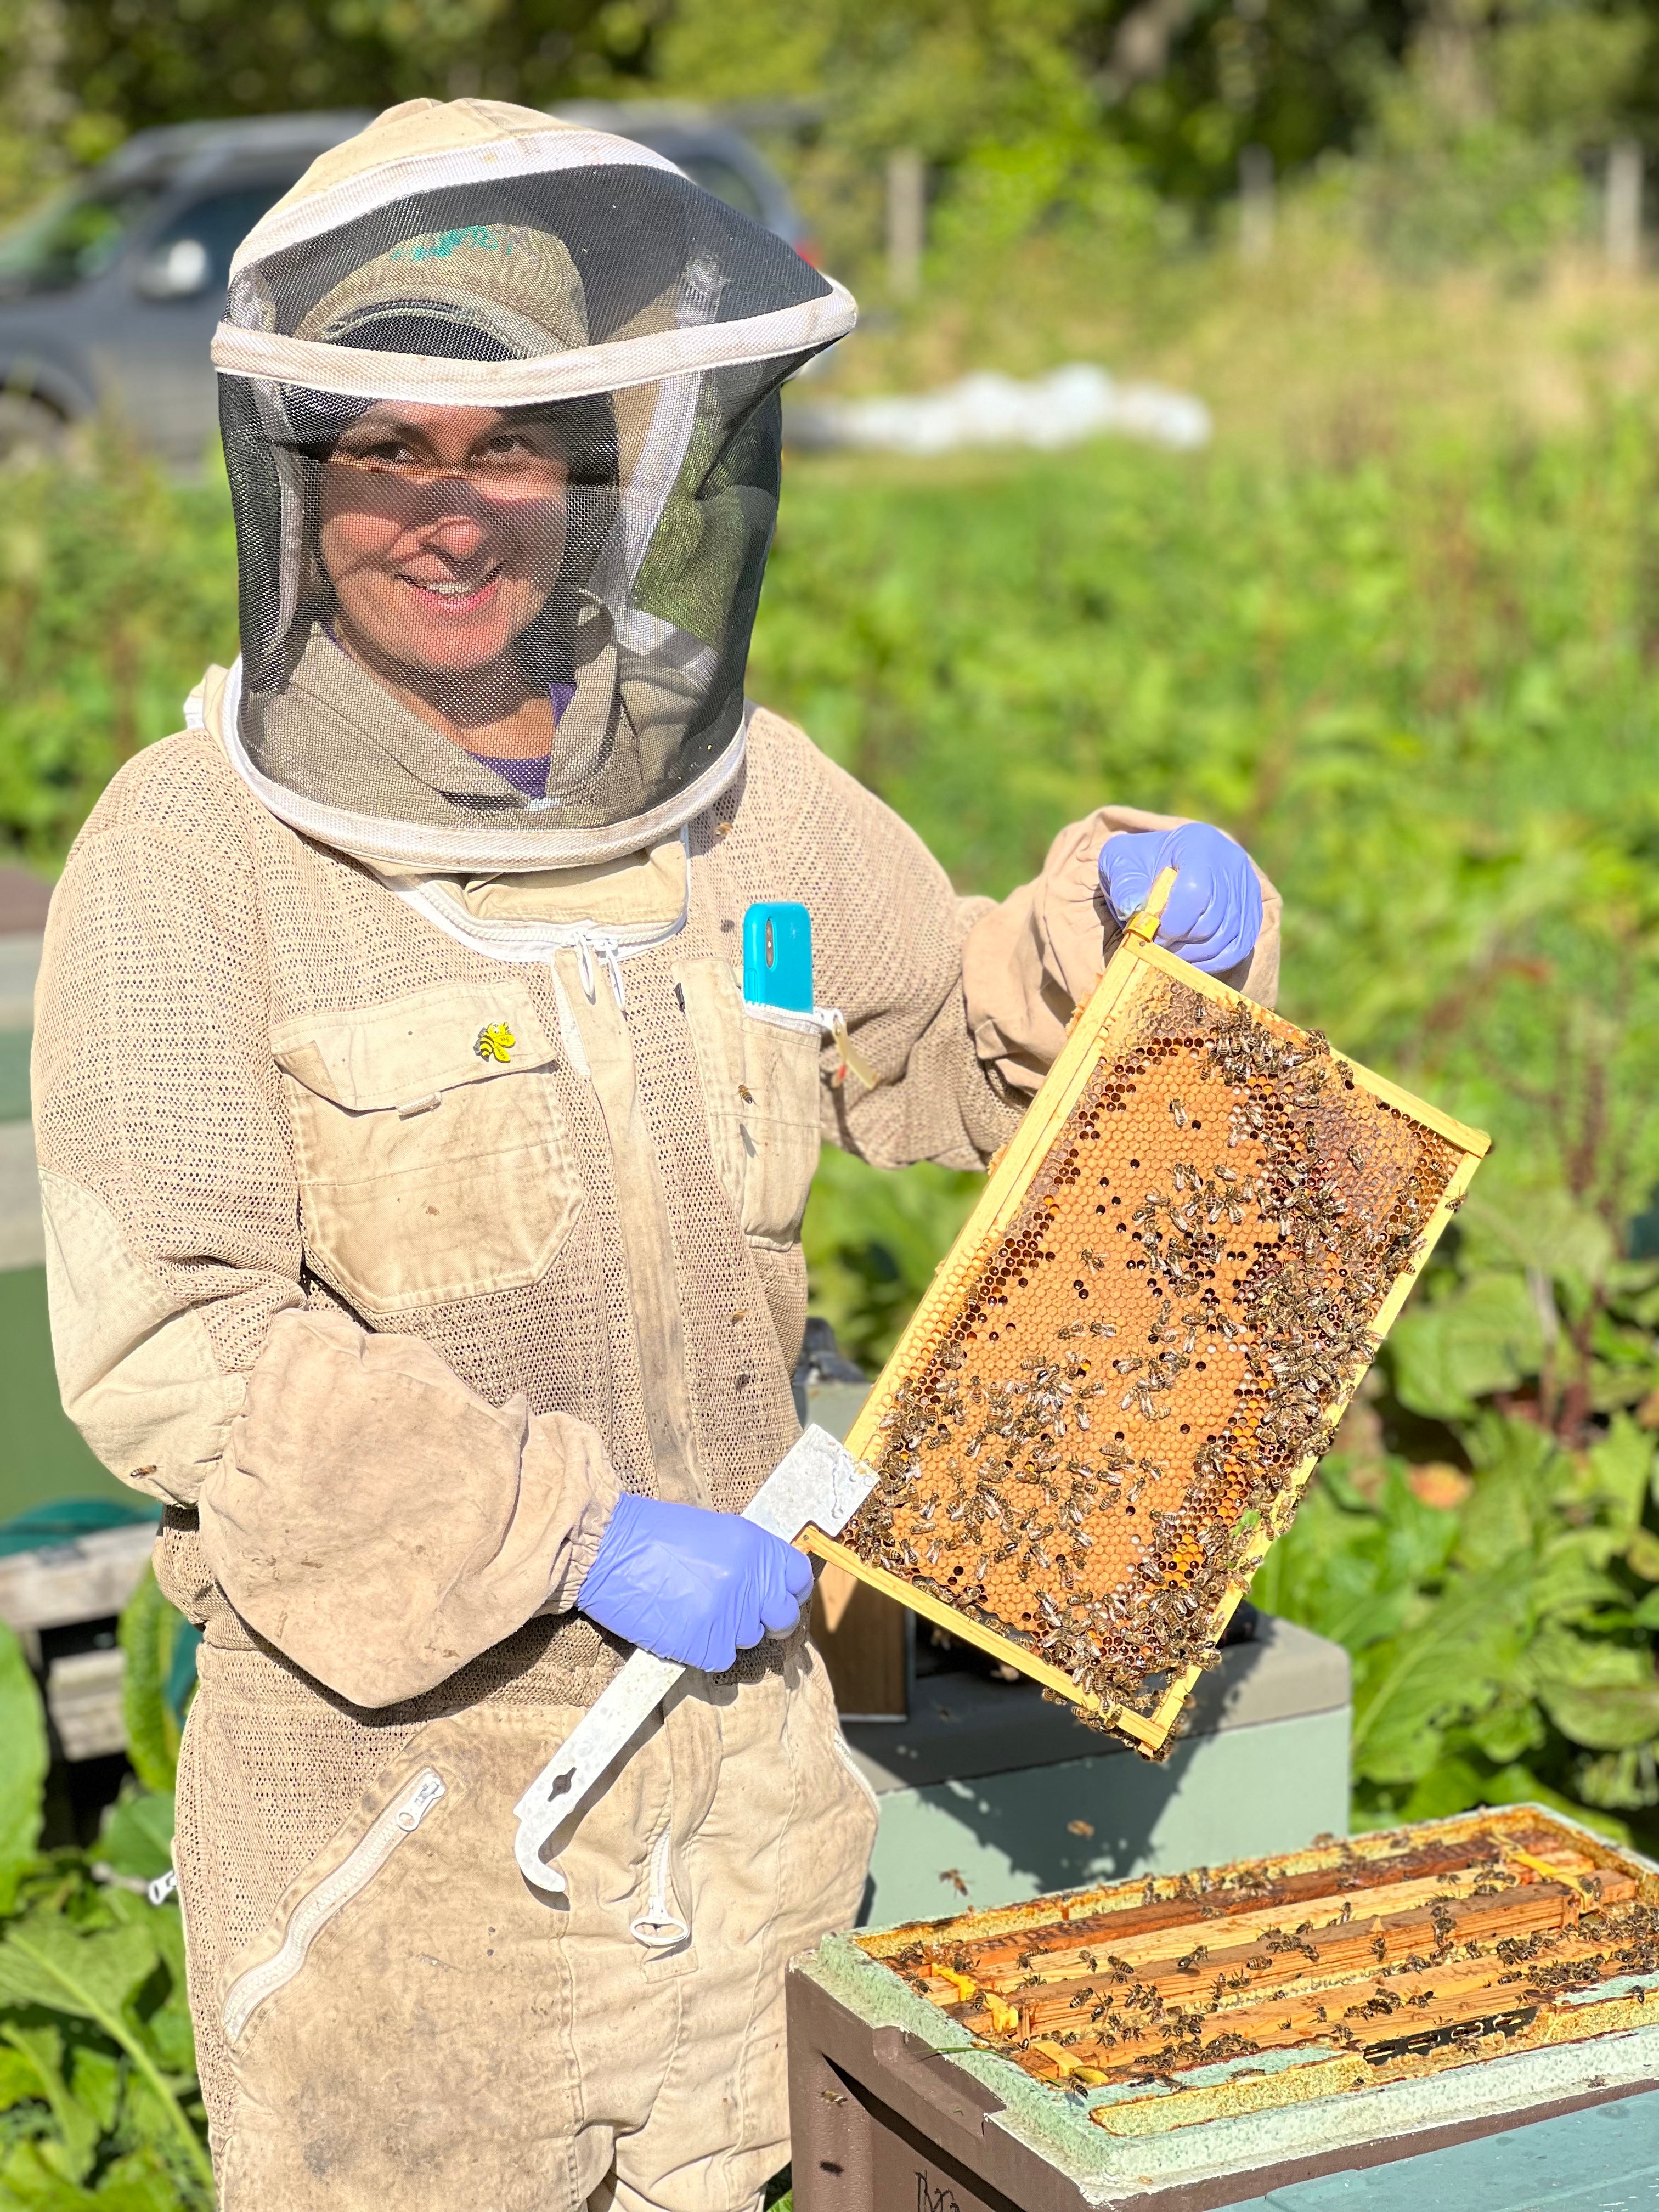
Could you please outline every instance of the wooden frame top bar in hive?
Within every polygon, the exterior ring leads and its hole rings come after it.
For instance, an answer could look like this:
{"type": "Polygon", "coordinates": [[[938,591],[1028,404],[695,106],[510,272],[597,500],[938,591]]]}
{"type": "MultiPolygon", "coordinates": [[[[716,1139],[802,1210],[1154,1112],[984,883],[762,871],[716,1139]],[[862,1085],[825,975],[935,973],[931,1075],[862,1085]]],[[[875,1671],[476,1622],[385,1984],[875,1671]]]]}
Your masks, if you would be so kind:
{"type": "Polygon", "coordinates": [[[1115,2135],[1146,2137],[1198,2123],[1433,2075],[1493,2057],[1648,2026],[1659,1990],[1659,1869],[1544,1808],[1527,1804],[1313,1845],[1301,1853],[1137,1881],[850,1939],[945,2014],[951,2029],[1070,2097],[1087,2097],[1090,2119],[1115,2135]]]}
{"type": "Polygon", "coordinates": [[[1158,1755],[1270,1540],[1285,1527],[1342,1412],[1490,1141],[1179,960],[1152,940],[1172,872],[1134,921],[845,1440],[880,1480],[839,1542],[807,1531],[811,1548],[1064,1696],[1150,1755],[1158,1755]]]}

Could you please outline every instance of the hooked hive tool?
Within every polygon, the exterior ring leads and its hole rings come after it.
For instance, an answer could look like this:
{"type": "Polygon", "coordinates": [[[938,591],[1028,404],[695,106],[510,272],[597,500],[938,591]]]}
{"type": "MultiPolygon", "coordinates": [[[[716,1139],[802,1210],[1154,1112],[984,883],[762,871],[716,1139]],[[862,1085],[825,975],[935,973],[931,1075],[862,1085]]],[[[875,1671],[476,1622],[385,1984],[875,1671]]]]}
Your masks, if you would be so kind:
{"type": "Polygon", "coordinates": [[[876,1470],[878,1484],[839,1539],[821,1526],[805,1538],[808,1548],[1028,1675],[1152,1758],[1162,1755],[1183,1705],[1273,1538],[1285,1529],[1340,1416],[1490,1141],[1175,957],[1153,940],[1176,872],[1167,869],[1123,933],[1106,972],[847,1437],[848,1450],[876,1470]]]}
{"type": "MultiPolygon", "coordinates": [[[[542,1856],[559,1827],[577,1814],[596,1783],[666,1698],[687,1668],[636,1650],[516,1805],[515,1855],[521,1871],[532,1887],[558,1895],[568,1892],[562,1873],[542,1856]]],[[[808,1531],[836,1537],[872,1488],[876,1478],[823,1429],[810,1425],[757,1492],[744,1516],[787,1541],[794,1542],[808,1531]]]]}

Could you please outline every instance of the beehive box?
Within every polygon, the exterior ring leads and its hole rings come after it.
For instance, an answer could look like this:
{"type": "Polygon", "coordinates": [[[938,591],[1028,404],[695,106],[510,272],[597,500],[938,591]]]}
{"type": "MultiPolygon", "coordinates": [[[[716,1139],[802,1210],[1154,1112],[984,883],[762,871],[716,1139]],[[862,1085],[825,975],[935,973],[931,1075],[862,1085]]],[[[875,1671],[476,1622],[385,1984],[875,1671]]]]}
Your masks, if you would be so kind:
{"type": "Polygon", "coordinates": [[[1171,874],[1126,933],[1097,991],[845,1440],[878,1474],[878,1487],[837,1542],[808,1532],[819,1554],[1037,1680],[1152,1756],[1159,1755],[1267,1546],[1285,1526],[1342,1411],[1489,1144],[1487,1139],[1177,959],[1152,938],[1171,874]]]}
{"type": "Polygon", "coordinates": [[[1541,1808],[1522,1806],[1313,1846],[1304,1852],[1038,1899],[1024,1905],[829,1941],[791,1970],[791,2037],[797,2212],[860,2212],[865,2204],[922,2201],[911,2166],[961,2208],[1110,2203],[1200,2212],[1319,2172],[1376,2164],[1659,2084],[1659,1869],[1541,1808]]]}

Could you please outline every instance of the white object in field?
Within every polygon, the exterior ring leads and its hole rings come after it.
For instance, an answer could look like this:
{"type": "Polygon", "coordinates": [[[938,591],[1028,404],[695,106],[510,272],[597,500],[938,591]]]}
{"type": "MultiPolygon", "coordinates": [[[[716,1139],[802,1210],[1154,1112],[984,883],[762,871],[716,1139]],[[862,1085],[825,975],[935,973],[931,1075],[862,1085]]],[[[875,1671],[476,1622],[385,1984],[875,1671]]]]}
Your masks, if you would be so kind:
{"type": "Polygon", "coordinates": [[[1644,151],[1638,141],[1623,137],[1608,147],[1604,201],[1604,237],[1606,257],[1609,266],[1625,276],[1639,272],[1643,247],[1644,151]]]}
{"type": "Polygon", "coordinates": [[[886,185],[887,250],[889,289],[896,299],[912,299],[919,289],[926,245],[927,174],[923,155],[915,149],[896,149],[888,155],[886,185]]]}
{"type": "MultiPolygon", "coordinates": [[[[533,1887],[558,1895],[568,1892],[563,1875],[541,1856],[556,1829],[575,1814],[607,1766],[620,1755],[685,1672],[684,1666],[637,1650],[515,1805],[515,1854],[520,1870],[533,1887]]],[[[757,1492],[743,1516],[790,1542],[809,1525],[837,1536],[874,1486],[875,1475],[821,1428],[810,1425],[757,1492]]]]}
{"type": "Polygon", "coordinates": [[[918,395],[830,401],[789,410],[785,434],[804,447],[872,448],[927,457],[969,447],[1018,446],[1054,450],[1107,433],[1130,436],[1177,450],[1194,450],[1207,445],[1212,430],[1209,410],[1199,398],[1152,384],[1121,383],[1096,364],[1073,363],[1026,382],[993,372],[977,372],[939,390],[918,395]]]}

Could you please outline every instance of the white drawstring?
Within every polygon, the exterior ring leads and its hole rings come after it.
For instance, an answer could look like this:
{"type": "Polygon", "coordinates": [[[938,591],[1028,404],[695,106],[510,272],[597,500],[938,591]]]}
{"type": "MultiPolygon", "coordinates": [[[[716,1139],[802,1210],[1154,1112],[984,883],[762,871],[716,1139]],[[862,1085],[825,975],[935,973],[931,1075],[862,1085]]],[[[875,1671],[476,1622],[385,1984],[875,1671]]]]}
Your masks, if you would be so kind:
{"type": "Polygon", "coordinates": [[[614,939],[607,936],[595,938],[595,947],[607,969],[618,1011],[626,1012],[626,989],[619,950],[614,939]]]}
{"type": "Polygon", "coordinates": [[[582,931],[575,939],[580,979],[585,996],[590,1005],[595,1004],[597,989],[593,963],[595,954],[606,969],[618,1011],[626,1012],[626,991],[620,951],[614,939],[602,933],[582,931]]]}

